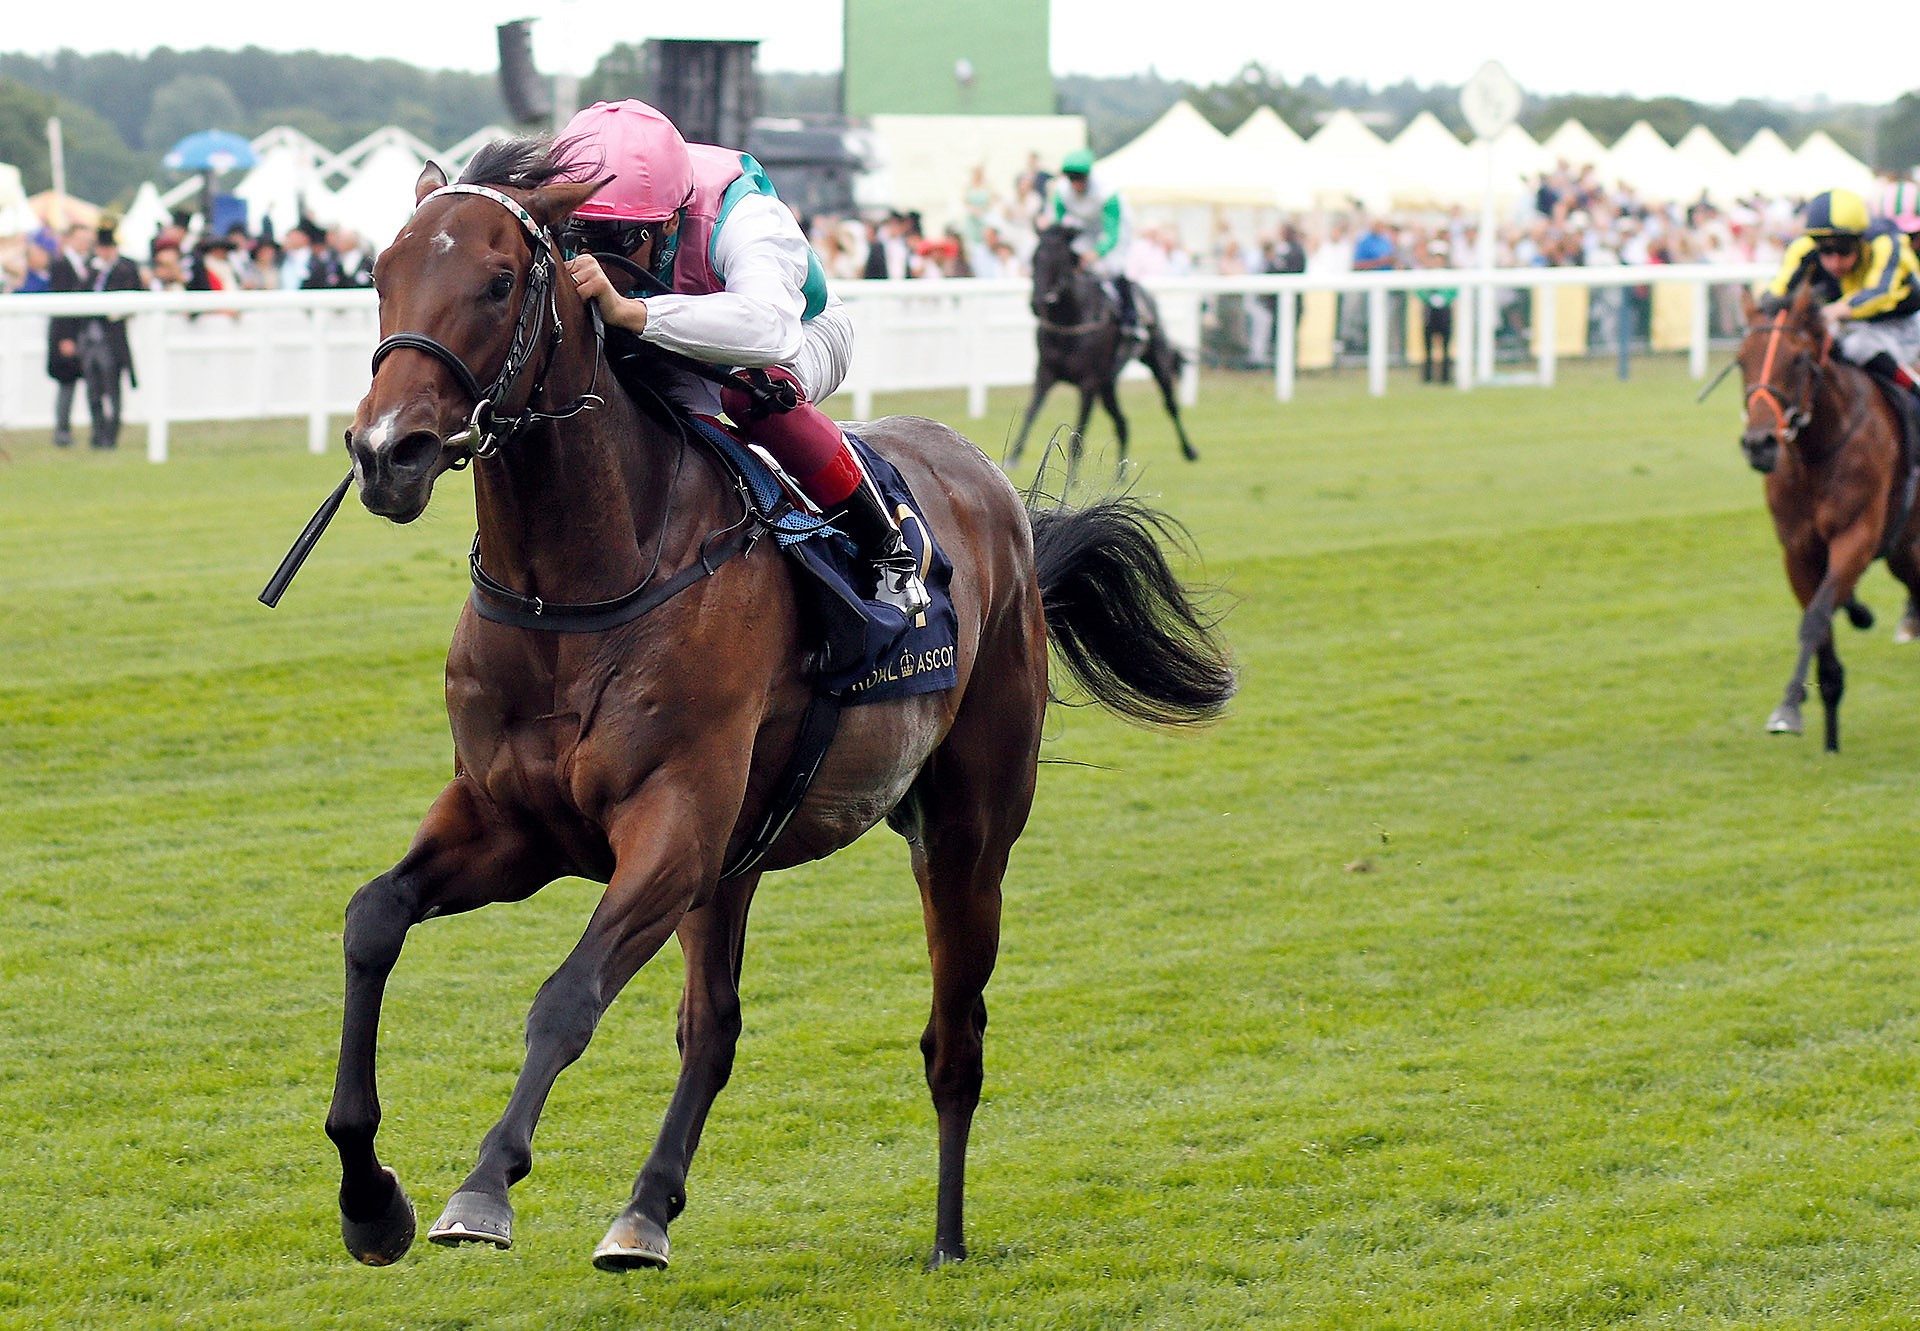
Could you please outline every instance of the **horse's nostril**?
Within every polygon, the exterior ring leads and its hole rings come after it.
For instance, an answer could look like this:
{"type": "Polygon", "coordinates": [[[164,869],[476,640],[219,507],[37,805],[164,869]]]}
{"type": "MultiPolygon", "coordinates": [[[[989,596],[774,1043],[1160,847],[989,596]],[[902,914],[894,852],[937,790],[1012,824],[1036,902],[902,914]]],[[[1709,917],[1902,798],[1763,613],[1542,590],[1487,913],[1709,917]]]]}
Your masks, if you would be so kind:
{"type": "Polygon", "coordinates": [[[405,436],[392,446],[389,456],[390,466],[397,472],[420,472],[431,466],[438,457],[442,448],[442,442],[438,436],[428,431],[416,431],[405,436]]]}

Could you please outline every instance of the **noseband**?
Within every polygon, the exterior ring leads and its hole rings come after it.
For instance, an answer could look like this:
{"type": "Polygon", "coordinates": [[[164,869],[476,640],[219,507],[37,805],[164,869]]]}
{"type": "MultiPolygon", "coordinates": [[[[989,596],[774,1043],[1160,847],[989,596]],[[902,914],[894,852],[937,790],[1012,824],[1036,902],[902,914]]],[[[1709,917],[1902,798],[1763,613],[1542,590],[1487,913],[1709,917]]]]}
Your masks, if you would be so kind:
{"type": "MultiPolygon", "coordinates": [[[[446,345],[425,333],[399,332],[382,339],[372,355],[372,371],[376,376],[385,357],[402,347],[423,352],[444,364],[474,406],[466,428],[445,440],[445,445],[464,449],[452,466],[458,470],[472,458],[491,458],[508,439],[535,422],[567,419],[604,402],[595,392],[600,356],[594,356],[594,378],[587,391],[558,412],[535,411],[532,404],[543,392],[544,376],[535,382],[520,413],[506,414],[499,406],[518,385],[541,341],[543,308],[551,318],[550,347],[557,350],[564,342],[555,281],[555,245],[550,231],[539,223],[514,199],[489,187],[464,183],[443,186],[423,198],[418,206],[441,196],[467,194],[489,199],[507,210],[527,234],[532,252],[525,295],[506,356],[491,385],[483,389],[473,371],[446,345]]],[[[596,306],[593,319],[596,339],[603,333],[596,306]]]]}
{"type": "MultiPolygon", "coordinates": [[[[1830,329],[1823,338],[1819,357],[1813,368],[1813,381],[1805,406],[1787,404],[1772,382],[1773,369],[1781,337],[1785,329],[1787,311],[1781,310],[1775,313],[1762,366],[1757,382],[1747,389],[1745,401],[1749,412],[1756,397],[1763,400],[1774,416],[1781,443],[1790,444],[1812,419],[1812,397],[1829,357],[1833,340],[1830,329]]],[[[1762,330],[1749,329],[1749,337],[1762,330]]]]}

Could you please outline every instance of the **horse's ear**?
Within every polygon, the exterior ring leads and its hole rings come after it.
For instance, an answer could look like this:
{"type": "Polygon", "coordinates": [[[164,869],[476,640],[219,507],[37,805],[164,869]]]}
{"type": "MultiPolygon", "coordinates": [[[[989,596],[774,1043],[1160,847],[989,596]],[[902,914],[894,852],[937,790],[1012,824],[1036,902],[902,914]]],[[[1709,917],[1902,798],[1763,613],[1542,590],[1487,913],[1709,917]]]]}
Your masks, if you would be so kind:
{"type": "Polygon", "coordinates": [[[598,180],[588,181],[557,181],[533,190],[525,197],[525,205],[534,218],[544,226],[556,230],[564,224],[574,211],[617,177],[610,175],[598,180]]]}
{"type": "Polygon", "coordinates": [[[415,197],[416,207],[436,190],[445,186],[448,182],[445,172],[434,162],[428,161],[423,167],[415,183],[415,197]]]}
{"type": "Polygon", "coordinates": [[[1805,323],[1811,319],[1814,311],[1816,298],[1812,282],[1802,282],[1797,288],[1790,307],[1790,319],[1797,323],[1805,323]]]}

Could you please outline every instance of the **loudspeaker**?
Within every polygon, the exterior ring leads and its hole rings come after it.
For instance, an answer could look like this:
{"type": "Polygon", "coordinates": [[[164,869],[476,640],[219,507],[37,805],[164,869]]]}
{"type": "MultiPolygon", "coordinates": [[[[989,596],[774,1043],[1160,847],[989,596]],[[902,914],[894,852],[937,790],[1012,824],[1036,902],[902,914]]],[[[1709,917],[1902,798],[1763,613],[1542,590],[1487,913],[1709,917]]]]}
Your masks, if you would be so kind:
{"type": "Polygon", "coordinates": [[[744,143],[757,113],[756,41],[649,39],[643,46],[649,102],[668,116],[688,141],[740,148],[744,143]]]}
{"type": "Polygon", "coordinates": [[[519,123],[546,125],[551,119],[554,110],[549,80],[539,73],[533,62],[531,46],[531,19],[521,19],[497,25],[500,94],[512,117],[519,123]]]}

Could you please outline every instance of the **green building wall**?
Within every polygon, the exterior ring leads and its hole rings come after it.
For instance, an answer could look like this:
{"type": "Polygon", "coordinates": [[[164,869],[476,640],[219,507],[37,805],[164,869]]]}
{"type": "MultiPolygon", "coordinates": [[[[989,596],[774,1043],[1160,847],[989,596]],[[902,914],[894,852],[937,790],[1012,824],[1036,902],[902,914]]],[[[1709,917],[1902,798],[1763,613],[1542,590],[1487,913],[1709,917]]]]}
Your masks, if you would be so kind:
{"type": "Polygon", "coordinates": [[[1051,115],[1056,109],[1050,62],[1048,0],[951,0],[945,5],[915,0],[845,0],[843,95],[846,115],[919,114],[1051,115]],[[964,59],[972,66],[973,78],[969,85],[956,78],[956,64],[964,59]]]}

